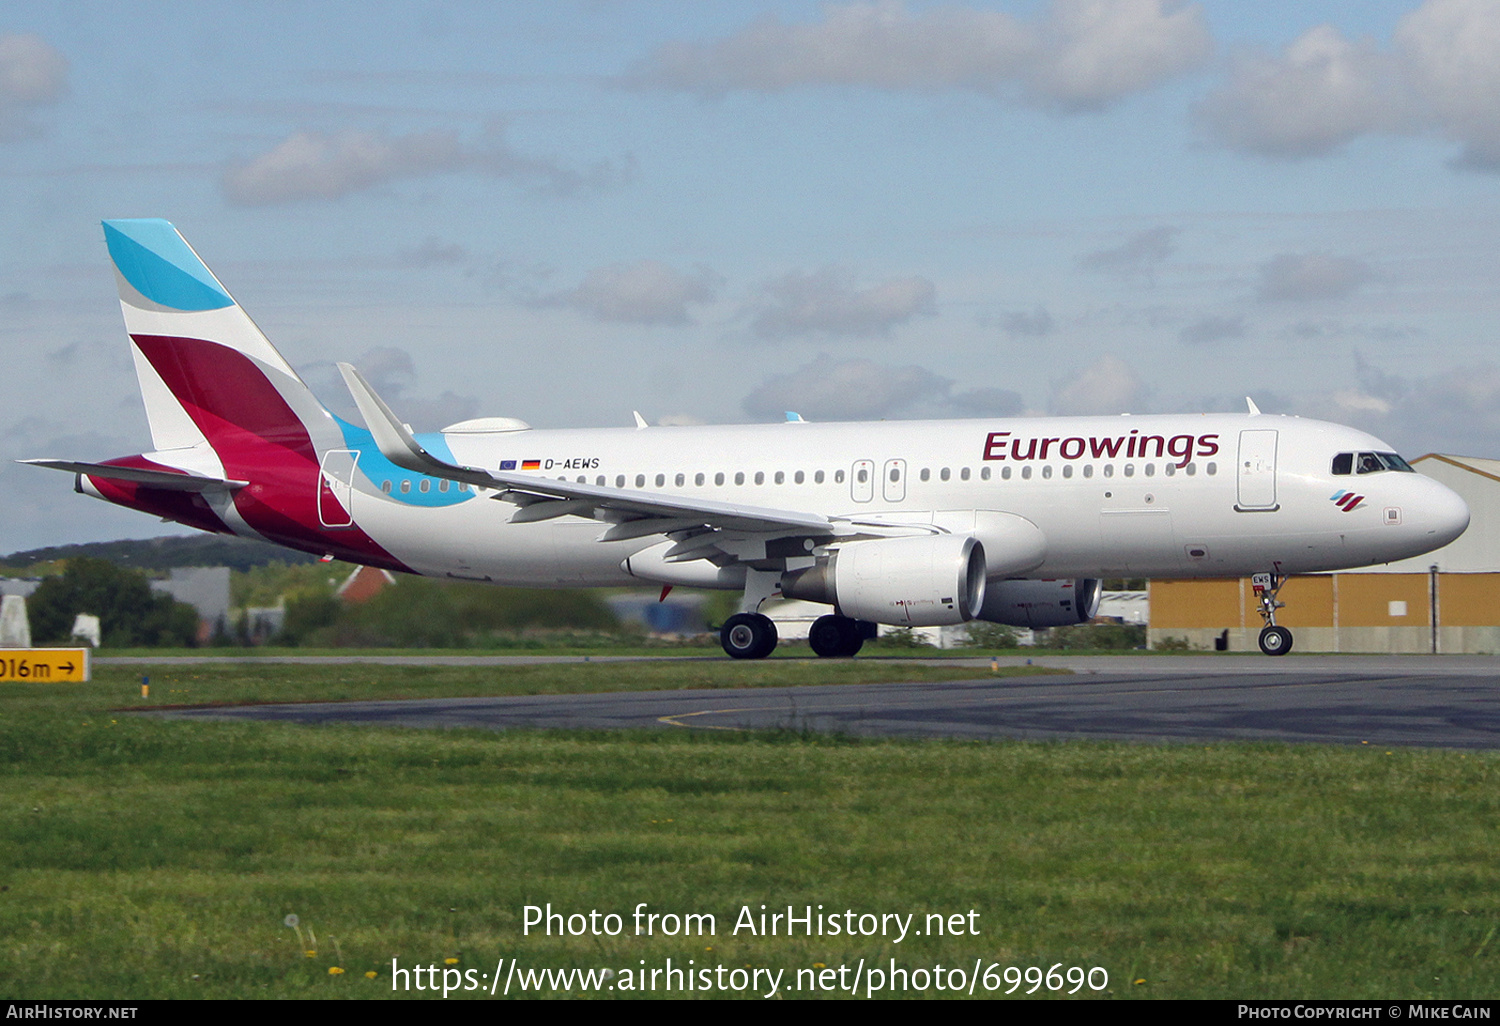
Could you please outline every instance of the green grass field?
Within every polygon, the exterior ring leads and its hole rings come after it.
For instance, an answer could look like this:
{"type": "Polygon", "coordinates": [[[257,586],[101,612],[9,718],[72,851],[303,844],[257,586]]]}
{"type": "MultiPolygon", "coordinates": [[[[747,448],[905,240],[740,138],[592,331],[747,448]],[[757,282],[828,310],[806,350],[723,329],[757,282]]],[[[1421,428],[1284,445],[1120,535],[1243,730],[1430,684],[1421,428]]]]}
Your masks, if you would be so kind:
{"type": "Polygon", "coordinates": [[[1499,755],[1445,751],[1230,744],[990,743],[858,740],[789,732],[489,733],[168,721],[116,711],[152,704],[633,689],[960,677],[965,670],[876,662],[739,664],[726,661],[450,669],[235,664],[146,670],[104,667],[89,685],[0,685],[0,992],[9,998],[391,997],[392,961],[489,974],[502,957],[527,969],[680,966],[781,969],[783,997],[797,974],[895,961],[902,968],[1103,967],[1111,997],[1493,997],[1500,989],[1499,755]],[[871,938],[731,935],[738,910],[762,906],[916,915],[977,912],[978,936],[871,938]],[[522,936],[523,906],[550,903],[556,911],[620,913],[621,936],[522,936]],[[655,913],[714,913],[715,937],[633,937],[629,914],[642,901],[655,913]],[[150,703],[138,698],[141,673],[152,676],[150,703]],[[296,913],[302,937],[283,922],[296,913]]]}

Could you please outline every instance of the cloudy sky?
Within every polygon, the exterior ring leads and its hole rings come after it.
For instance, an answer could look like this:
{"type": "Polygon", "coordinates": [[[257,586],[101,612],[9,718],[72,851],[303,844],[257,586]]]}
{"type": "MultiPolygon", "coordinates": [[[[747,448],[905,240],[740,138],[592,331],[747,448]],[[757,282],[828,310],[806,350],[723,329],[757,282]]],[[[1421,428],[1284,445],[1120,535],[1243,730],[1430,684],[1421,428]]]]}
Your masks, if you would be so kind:
{"type": "Polygon", "coordinates": [[[1434,450],[1500,456],[1500,4],[1490,0],[1047,0],[697,3],[608,0],[422,3],[40,3],[0,8],[0,367],[0,550],[168,532],[167,525],[72,494],[66,476],[10,463],[17,457],[107,458],[149,448],[98,220],[153,215],[173,220],[330,407],[349,408],[332,361],[352,360],[419,431],[480,414],[518,416],[538,427],[631,424],[631,409],[667,425],[779,419],[788,408],[813,419],[1234,410],[1251,394],[1262,409],[1359,423],[1411,456],[1434,450]]]}

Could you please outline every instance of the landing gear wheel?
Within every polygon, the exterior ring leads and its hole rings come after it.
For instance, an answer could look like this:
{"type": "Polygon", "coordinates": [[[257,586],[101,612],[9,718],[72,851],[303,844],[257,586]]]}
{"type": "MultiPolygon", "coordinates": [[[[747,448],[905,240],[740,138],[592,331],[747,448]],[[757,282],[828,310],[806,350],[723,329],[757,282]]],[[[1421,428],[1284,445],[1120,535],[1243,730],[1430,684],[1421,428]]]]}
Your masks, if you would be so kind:
{"type": "Polygon", "coordinates": [[[1270,656],[1277,656],[1284,655],[1291,651],[1293,643],[1293,637],[1290,630],[1281,626],[1267,626],[1261,631],[1259,637],[1259,646],[1263,653],[1270,656]]]}
{"type": "Polygon", "coordinates": [[[778,642],[778,635],[774,623],[766,615],[755,613],[740,613],[729,618],[720,629],[721,645],[729,656],[739,659],[757,659],[766,657],[774,650],[778,642]]]}
{"type": "Polygon", "coordinates": [[[824,658],[852,657],[861,649],[864,640],[857,621],[847,617],[835,615],[827,615],[816,619],[809,632],[809,643],[815,654],[824,658]]]}

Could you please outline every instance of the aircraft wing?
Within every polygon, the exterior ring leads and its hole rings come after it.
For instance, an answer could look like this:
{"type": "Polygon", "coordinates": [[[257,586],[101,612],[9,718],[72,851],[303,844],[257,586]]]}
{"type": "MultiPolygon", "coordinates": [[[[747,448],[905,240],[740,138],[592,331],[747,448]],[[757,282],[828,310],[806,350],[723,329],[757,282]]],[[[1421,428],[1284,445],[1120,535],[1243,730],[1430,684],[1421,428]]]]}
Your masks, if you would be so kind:
{"type": "Polygon", "coordinates": [[[208,477],[184,472],[174,472],[145,468],[49,459],[30,459],[15,461],[22,464],[46,467],[68,472],[131,482],[161,489],[194,492],[201,492],[217,489],[234,489],[245,487],[250,482],[208,477]]]}
{"type": "Polygon", "coordinates": [[[492,471],[447,463],[426,450],[351,364],[341,363],[337,365],[381,453],[398,466],[417,473],[500,490],[500,496],[521,505],[512,522],[536,521],[572,514],[614,524],[599,540],[609,541],[704,528],[759,534],[831,537],[838,533],[830,519],[820,514],[722,502],[694,497],[615,488],[504,471],[492,471]]]}

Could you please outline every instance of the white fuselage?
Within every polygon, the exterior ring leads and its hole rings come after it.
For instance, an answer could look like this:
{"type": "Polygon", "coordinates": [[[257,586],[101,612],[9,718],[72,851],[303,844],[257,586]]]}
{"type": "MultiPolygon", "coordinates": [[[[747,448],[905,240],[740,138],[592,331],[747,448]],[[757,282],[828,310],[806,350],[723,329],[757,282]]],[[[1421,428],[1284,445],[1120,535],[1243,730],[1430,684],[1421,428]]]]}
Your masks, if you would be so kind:
{"type": "MultiPolygon", "coordinates": [[[[721,426],[455,432],[440,436],[457,464],[493,471],[502,469],[665,496],[689,496],[769,509],[813,512],[835,518],[961,531],[977,511],[1000,511],[1029,520],[1045,535],[1045,557],[1024,577],[1196,577],[1325,571],[1405,559],[1448,543],[1468,525],[1468,509],[1456,494],[1432,479],[1410,472],[1333,473],[1336,453],[1389,452],[1391,447],[1363,432],[1329,423],[1282,416],[1199,415],[721,426]],[[1360,494],[1358,502],[1334,502],[1339,492],[1360,494]]],[[[529,524],[508,522],[519,508],[488,490],[459,494],[459,486],[362,458],[350,510],[359,527],[407,565],[422,573],[524,585],[610,585],[630,582],[623,560],[662,541],[661,535],[601,543],[605,524],[571,515],[529,524]],[[418,505],[443,489],[448,505],[418,505]]]]}

